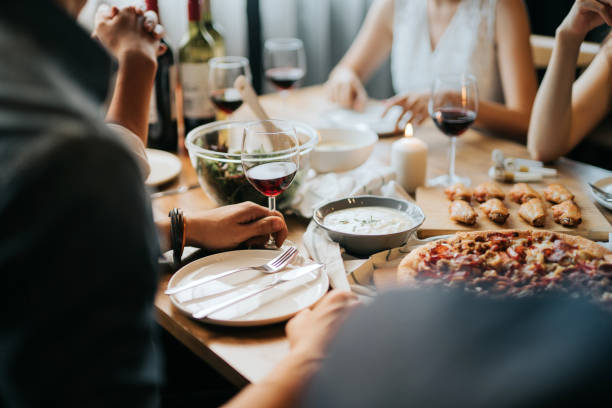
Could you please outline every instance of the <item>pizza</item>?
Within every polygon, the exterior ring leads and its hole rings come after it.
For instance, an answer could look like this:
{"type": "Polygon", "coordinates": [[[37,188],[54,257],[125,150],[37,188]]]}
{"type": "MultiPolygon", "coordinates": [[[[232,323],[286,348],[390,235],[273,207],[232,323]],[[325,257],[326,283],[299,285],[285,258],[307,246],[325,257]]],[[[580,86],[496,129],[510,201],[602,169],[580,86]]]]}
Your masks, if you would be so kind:
{"type": "Polygon", "coordinates": [[[586,238],[545,231],[512,231],[484,231],[459,233],[448,239],[438,240],[414,250],[403,259],[398,268],[397,277],[400,283],[415,287],[458,287],[470,292],[484,295],[521,297],[549,292],[558,292],[570,294],[575,297],[587,297],[612,307],[612,252],[586,238]]]}

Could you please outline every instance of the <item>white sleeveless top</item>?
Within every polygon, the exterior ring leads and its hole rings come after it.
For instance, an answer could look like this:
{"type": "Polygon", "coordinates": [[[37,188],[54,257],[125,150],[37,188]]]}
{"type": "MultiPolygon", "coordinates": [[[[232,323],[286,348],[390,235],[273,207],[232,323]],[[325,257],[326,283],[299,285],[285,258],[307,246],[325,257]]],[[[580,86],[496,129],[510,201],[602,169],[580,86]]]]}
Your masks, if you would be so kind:
{"type": "Polygon", "coordinates": [[[428,0],[395,0],[395,10],[391,59],[391,69],[393,85],[396,93],[419,92],[429,91],[437,73],[471,73],[476,77],[479,89],[479,99],[503,103],[503,93],[496,55],[495,22],[497,0],[462,0],[459,4],[454,16],[437,44],[436,49],[432,51],[431,47],[427,9],[428,0]]]}

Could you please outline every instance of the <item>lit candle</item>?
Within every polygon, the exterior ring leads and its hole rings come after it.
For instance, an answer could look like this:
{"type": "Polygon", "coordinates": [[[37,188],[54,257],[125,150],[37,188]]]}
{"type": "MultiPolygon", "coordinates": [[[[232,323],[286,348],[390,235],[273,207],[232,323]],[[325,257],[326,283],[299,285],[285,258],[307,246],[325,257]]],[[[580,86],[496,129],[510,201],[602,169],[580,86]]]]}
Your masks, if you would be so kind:
{"type": "Polygon", "coordinates": [[[425,143],[413,136],[413,126],[409,122],[405,129],[405,136],[392,144],[391,163],[397,175],[397,181],[407,192],[414,192],[417,187],[425,184],[427,161],[427,147],[425,143]]]}

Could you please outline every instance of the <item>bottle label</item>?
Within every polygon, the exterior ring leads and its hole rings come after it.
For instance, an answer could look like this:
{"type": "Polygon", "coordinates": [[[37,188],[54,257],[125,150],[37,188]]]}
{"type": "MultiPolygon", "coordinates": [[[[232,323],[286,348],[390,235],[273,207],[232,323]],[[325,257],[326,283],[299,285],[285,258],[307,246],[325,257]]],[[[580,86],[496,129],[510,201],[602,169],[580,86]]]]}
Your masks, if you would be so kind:
{"type": "Polygon", "coordinates": [[[173,64],[169,69],[170,94],[170,112],[172,120],[176,120],[177,116],[176,99],[176,88],[178,76],[178,72],[176,64],[173,64]]]}
{"type": "Polygon", "coordinates": [[[183,95],[183,104],[184,116],[190,118],[208,118],[214,116],[214,109],[209,98],[208,89],[208,63],[180,63],[180,70],[183,95]]]}
{"type": "Polygon", "coordinates": [[[149,113],[149,123],[150,125],[157,124],[159,120],[158,116],[157,107],[156,86],[155,88],[155,84],[152,89],[150,100],[149,113]]]}

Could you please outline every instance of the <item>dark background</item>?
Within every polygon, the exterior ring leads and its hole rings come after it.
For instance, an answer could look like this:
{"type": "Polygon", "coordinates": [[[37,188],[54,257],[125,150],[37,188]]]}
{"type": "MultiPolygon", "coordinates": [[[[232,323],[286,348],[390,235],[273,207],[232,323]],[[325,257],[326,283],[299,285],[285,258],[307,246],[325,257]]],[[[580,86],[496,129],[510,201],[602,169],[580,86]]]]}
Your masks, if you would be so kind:
{"type": "MultiPolygon", "coordinates": [[[[533,33],[536,34],[554,36],[556,29],[572,7],[574,0],[526,0],[533,33]]],[[[609,28],[602,26],[590,32],[587,37],[587,41],[601,42],[607,34],[609,28]]]]}

